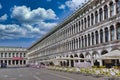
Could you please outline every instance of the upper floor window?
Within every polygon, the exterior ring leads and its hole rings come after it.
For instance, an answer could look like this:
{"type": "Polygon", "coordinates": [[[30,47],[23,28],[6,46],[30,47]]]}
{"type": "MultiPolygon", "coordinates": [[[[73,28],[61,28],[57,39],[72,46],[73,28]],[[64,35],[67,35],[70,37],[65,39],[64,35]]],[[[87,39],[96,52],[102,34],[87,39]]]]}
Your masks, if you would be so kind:
{"type": "Polygon", "coordinates": [[[92,31],[92,45],[94,45],[94,33],[92,31]]]}
{"type": "Polygon", "coordinates": [[[95,23],[98,23],[98,12],[96,10],[95,15],[95,23]]]}
{"type": "Polygon", "coordinates": [[[90,46],[90,40],[91,42],[90,38],[90,34],[88,34],[88,46],[90,46]]]}
{"type": "Polygon", "coordinates": [[[96,40],[96,44],[98,44],[99,37],[98,36],[98,31],[96,31],[95,34],[96,40]]]}
{"type": "Polygon", "coordinates": [[[84,39],[82,35],[82,49],[84,46],[84,39]]]}
{"type": "Polygon", "coordinates": [[[95,24],[94,23],[94,16],[95,15],[91,14],[91,25],[95,24]]]}
{"type": "Polygon", "coordinates": [[[84,18],[84,23],[85,25],[84,26],[86,30],[86,18],[84,18]]]}
{"type": "Polygon", "coordinates": [[[105,42],[108,42],[109,38],[109,35],[108,28],[105,28],[105,42]]]}
{"type": "Polygon", "coordinates": [[[103,43],[103,30],[101,28],[100,33],[100,42],[103,43]]]}
{"type": "Polygon", "coordinates": [[[110,27],[110,31],[111,41],[113,41],[115,37],[114,33],[115,34],[114,26],[112,26],[110,27]]]}
{"type": "Polygon", "coordinates": [[[99,13],[100,18],[99,16],[100,21],[104,20],[103,19],[103,13],[102,8],[100,8],[99,13]]]}
{"type": "Polygon", "coordinates": [[[120,13],[120,0],[116,0],[116,3],[117,7],[116,5],[117,9],[116,7],[117,13],[120,13]]]}
{"type": "Polygon", "coordinates": [[[83,29],[83,18],[81,22],[82,24],[82,31],[83,29]]]}
{"type": "Polygon", "coordinates": [[[118,23],[117,26],[117,39],[120,40],[120,23],[118,23]]]}
{"type": "Polygon", "coordinates": [[[110,16],[113,16],[114,14],[114,5],[112,1],[110,4],[110,16]]]}
{"type": "Polygon", "coordinates": [[[88,16],[88,27],[90,27],[90,16],[88,16]]]}
{"type": "Polygon", "coordinates": [[[108,6],[106,4],[104,7],[104,19],[107,19],[108,17],[108,6]]]}
{"type": "Polygon", "coordinates": [[[85,47],[87,47],[87,36],[85,34],[85,47]]]}

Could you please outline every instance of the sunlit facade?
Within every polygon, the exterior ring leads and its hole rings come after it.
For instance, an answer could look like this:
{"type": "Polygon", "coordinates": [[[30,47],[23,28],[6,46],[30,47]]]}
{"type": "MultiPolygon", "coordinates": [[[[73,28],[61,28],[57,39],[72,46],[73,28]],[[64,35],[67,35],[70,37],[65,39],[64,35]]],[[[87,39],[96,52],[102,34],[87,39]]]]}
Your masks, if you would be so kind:
{"type": "Polygon", "coordinates": [[[4,46],[0,47],[0,65],[4,64],[4,62],[7,66],[8,67],[19,67],[26,66],[27,61],[27,57],[26,52],[27,54],[27,49],[19,47],[2,47],[4,46]]]}
{"type": "MultiPolygon", "coordinates": [[[[28,53],[29,63],[32,64],[38,64],[42,61],[45,60],[61,58],[72,58],[76,57],[88,59],[89,60],[73,60],[59,61],[59,64],[63,66],[68,66],[73,67],[74,65],[74,63],[88,61],[92,63],[93,66],[95,61],[91,59],[93,59],[99,57],[111,51],[116,49],[120,49],[120,0],[91,0],[86,3],[80,8],[70,16],[66,19],[60,24],[58,25],[51,31],[34,44],[30,47],[29,46],[28,53]]],[[[108,60],[96,60],[98,61],[100,66],[107,64],[108,60]]],[[[110,62],[114,62],[114,59],[113,61],[110,62]]]]}

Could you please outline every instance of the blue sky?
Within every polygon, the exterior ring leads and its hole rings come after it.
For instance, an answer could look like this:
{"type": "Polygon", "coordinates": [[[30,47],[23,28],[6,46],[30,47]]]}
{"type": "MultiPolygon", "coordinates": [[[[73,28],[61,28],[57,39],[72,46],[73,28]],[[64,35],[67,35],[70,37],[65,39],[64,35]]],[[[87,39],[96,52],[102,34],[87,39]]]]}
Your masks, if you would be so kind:
{"type": "MultiPolygon", "coordinates": [[[[85,0],[0,0],[0,46],[11,46],[24,47],[28,47],[32,45],[33,43],[39,39],[48,32],[54,27],[61,22],[65,18],[69,15],[85,1],[85,0]]],[[[86,0],[87,1],[89,0],[86,0]]]]}

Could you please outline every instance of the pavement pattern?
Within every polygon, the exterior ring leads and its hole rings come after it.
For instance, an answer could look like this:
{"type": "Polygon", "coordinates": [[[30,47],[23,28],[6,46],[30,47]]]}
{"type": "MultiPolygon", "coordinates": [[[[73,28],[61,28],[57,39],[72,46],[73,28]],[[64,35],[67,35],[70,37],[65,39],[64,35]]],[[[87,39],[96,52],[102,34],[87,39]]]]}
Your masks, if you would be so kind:
{"type": "Polygon", "coordinates": [[[3,68],[5,69],[0,69],[0,80],[108,80],[103,77],[98,77],[98,78],[91,76],[86,76],[82,74],[72,73],[64,72],[49,70],[43,68],[39,69],[33,68],[3,68]]]}

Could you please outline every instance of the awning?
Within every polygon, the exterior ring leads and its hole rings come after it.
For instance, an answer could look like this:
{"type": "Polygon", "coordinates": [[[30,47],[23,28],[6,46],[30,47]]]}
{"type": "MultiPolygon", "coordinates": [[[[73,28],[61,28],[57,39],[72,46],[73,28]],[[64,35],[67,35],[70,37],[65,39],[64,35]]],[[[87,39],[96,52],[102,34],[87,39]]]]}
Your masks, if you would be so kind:
{"type": "Polygon", "coordinates": [[[101,56],[95,59],[120,59],[120,51],[119,50],[116,50],[112,51],[101,56]]]}

